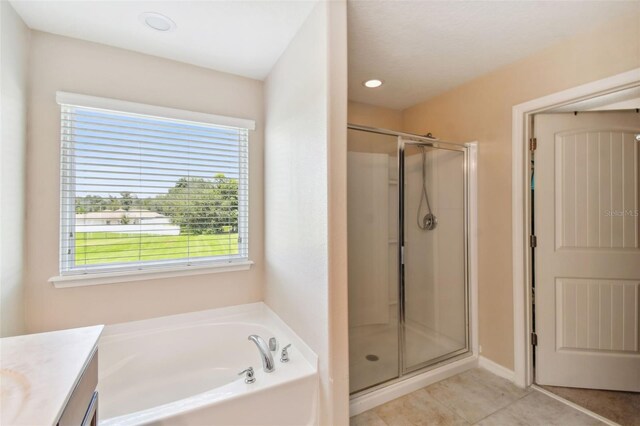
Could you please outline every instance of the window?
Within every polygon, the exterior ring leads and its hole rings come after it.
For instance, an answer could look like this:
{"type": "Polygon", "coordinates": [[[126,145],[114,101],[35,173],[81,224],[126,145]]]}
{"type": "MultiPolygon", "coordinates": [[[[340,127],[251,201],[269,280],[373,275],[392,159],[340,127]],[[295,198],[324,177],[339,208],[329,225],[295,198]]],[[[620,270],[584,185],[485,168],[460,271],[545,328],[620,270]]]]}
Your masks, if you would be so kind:
{"type": "Polygon", "coordinates": [[[61,234],[60,267],[61,275],[69,275],[227,264],[248,261],[248,132],[255,124],[251,121],[59,92],[57,98],[61,108],[61,234]]]}

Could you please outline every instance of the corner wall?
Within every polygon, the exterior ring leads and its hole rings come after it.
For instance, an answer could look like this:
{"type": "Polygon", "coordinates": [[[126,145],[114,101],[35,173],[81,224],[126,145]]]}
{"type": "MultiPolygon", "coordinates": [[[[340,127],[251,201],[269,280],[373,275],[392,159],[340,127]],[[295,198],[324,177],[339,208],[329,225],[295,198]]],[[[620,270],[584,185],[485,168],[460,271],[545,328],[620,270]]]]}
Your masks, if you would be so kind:
{"type": "Polygon", "coordinates": [[[27,152],[26,291],[27,326],[29,333],[96,324],[106,324],[260,301],[263,285],[263,82],[90,42],[33,31],[31,47],[29,113],[29,134],[27,152]],[[256,263],[247,271],[208,274],[82,287],[56,289],[47,280],[58,273],[59,233],[59,158],[60,111],[54,96],[58,90],[221,115],[255,119],[257,128],[250,133],[250,259],[256,263]]]}
{"type": "Polygon", "coordinates": [[[347,30],[347,5],[345,0],[329,2],[329,93],[328,187],[329,193],[328,207],[329,227],[329,340],[330,352],[329,367],[332,390],[331,420],[333,425],[349,424],[349,372],[348,349],[348,281],[347,258],[347,119],[348,111],[347,101],[348,57],[347,30]]]}
{"type": "Polygon", "coordinates": [[[0,202],[0,337],[22,334],[25,330],[23,281],[24,275],[25,176],[25,155],[27,140],[27,72],[30,31],[7,1],[0,1],[1,36],[0,68],[1,80],[0,87],[1,101],[0,202]]]}
{"type": "Polygon", "coordinates": [[[520,61],[502,68],[403,111],[403,131],[420,134],[429,131],[442,139],[461,142],[478,140],[479,204],[478,220],[479,292],[479,341],[482,348],[482,355],[512,370],[514,365],[512,274],[511,174],[511,123],[513,106],[529,100],[640,67],[640,2],[638,14],[626,17],[609,25],[551,47],[520,61]]]}
{"type": "Polygon", "coordinates": [[[276,64],[265,82],[265,180],[268,184],[265,189],[265,301],[319,356],[320,394],[320,425],[346,424],[348,420],[346,325],[346,264],[343,256],[346,251],[346,236],[344,232],[346,219],[346,52],[346,10],[344,2],[320,1],[276,64]]]}

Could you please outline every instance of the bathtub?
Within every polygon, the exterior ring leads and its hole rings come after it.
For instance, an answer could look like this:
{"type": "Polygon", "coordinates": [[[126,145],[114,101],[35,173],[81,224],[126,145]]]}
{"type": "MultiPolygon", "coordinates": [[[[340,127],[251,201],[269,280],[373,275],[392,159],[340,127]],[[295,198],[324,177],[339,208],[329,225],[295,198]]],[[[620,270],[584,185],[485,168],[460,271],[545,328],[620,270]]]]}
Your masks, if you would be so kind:
{"type": "Polygon", "coordinates": [[[125,425],[317,425],[318,388],[317,357],[295,333],[263,303],[250,304],[157,318],[107,326],[99,342],[99,417],[101,426],[125,425]],[[270,373],[264,373],[257,346],[247,339],[250,334],[257,334],[267,341],[271,337],[276,337],[279,348],[273,353],[276,369],[270,373]],[[238,373],[250,366],[254,367],[256,382],[247,385],[238,373]],[[280,362],[279,349],[289,344],[289,363],[280,362]]]}

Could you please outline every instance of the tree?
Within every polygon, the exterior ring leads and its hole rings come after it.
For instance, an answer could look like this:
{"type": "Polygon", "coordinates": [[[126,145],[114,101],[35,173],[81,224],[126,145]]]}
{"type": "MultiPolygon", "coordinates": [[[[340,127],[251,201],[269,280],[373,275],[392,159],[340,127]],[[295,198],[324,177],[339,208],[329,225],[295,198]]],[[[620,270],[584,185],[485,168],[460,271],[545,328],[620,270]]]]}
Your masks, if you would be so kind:
{"type": "MultiPolygon", "coordinates": [[[[153,197],[139,198],[133,193],[127,191],[119,193],[120,197],[109,195],[107,199],[98,195],[90,195],[76,198],[75,203],[76,213],[83,213],[122,209],[128,212],[133,207],[157,212],[171,218],[172,222],[180,227],[182,232],[197,234],[206,234],[238,231],[238,180],[234,178],[229,178],[222,174],[216,174],[211,179],[187,177],[181,177],[167,193],[153,197]]],[[[122,224],[131,224],[131,218],[125,215],[118,221],[122,224]]]]}
{"type": "Polygon", "coordinates": [[[108,208],[107,204],[107,200],[102,197],[98,195],[87,195],[83,197],[77,197],[75,200],[75,205],[76,213],[86,213],[103,211],[108,208]]]}
{"type": "Polygon", "coordinates": [[[122,192],[120,193],[121,199],[121,208],[126,211],[129,211],[134,202],[137,197],[130,192],[122,192]]]}
{"type": "Polygon", "coordinates": [[[171,217],[173,223],[181,227],[182,231],[196,234],[230,232],[237,232],[238,204],[238,179],[226,178],[224,174],[218,174],[211,179],[184,177],[179,179],[166,195],[160,196],[155,198],[159,212],[171,217]]]}

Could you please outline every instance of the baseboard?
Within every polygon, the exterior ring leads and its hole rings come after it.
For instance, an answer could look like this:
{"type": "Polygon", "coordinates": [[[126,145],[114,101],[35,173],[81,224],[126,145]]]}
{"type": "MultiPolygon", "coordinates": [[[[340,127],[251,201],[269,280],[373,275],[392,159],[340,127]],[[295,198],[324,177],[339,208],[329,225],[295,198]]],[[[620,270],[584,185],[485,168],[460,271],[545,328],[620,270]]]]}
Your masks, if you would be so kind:
{"type": "Polygon", "coordinates": [[[494,374],[498,376],[513,382],[515,381],[515,372],[483,356],[479,356],[478,362],[478,366],[485,369],[494,374]]]}
{"type": "Polygon", "coordinates": [[[420,374],[407,378],[366,394],[351,399],[350,404],[350,416],[354,416],[361,413],[395,399],[434,383],[453,376],[475,367],[479,364],[476,356],[472,355],[420,374]]]}

